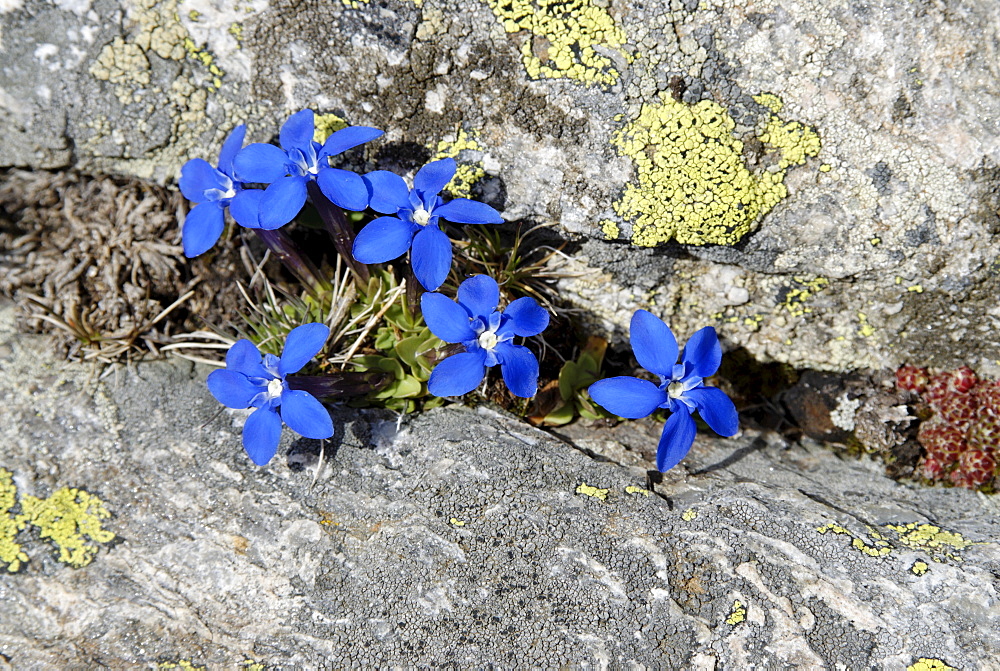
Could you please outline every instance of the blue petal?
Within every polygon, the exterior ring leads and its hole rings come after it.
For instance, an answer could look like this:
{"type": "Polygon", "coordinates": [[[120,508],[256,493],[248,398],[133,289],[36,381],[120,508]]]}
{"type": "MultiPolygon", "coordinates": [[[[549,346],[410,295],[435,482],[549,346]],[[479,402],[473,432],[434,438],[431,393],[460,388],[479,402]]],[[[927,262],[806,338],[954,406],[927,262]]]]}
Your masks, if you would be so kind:
{"type": "Polygon", "coordinates": [[[699,377],[708,377],[716,373],[721,363],[722,351],[715,329],[708,325],[695,333],[687,342],[682,353],[682,360],[686,363],[690,364],[689,368],[699,377]]]}
{"type": "Polygon", "coordinates": [[[410,207],[409,198],[409,190],[402,178],[394,173],[387,171],[373,171],[362,177],[371,189],[371,199],[369,205],[375,211],[385,214],[396,214],[400,208],[406,208],[410,207]]]}
{"type": "Polygon", "coordinates": [[[182,168],[179,184],[179,188],[186,199],[195,203],[200,203],[206,200],[204,192],[208,189],[221,189],[224,185],[217,170],[206,161],[200,158],[187,161],[182,168]]]}
{"type": "Polygon", "coordinates": [[[434,291],[446,280],[451,266],[452,256],[451,242],[447,235],[435,226],[427,226],[418,232],[413,240],[411,250],[411,265],[415,276],[422,286],[428,291],[434,291]]]}
{"type": "Polygon", "coordinates": [[[692,400],[697,407],[700,415],[713,431],[722,436],[730,437],[736,434],[739,428],[739,419],[738,414],[732,401],[722,390],[712,387],[698,387],[689,391],[684,394],[685,398],[692,400]]]}
{"type": "Polygon", "coordinates": [[[678,464],[689,452],[696,434],[696,424],[686,408],[682,407],[668,418],[664,426],[657,452],[656,463],[659,472],[666,472],[678,464]]]}
{"type": "Polygon", "coordinates": [[[526,398],[534,396],[537,391],[537,386],[539,371],[539,365],[537,359],[533,353],[525,347],[507,342],[497,344],[495,349],[500,363],[504,381],[510,391],[516,396],[526,398]]]}
{"type": "Polygon", "coordinates": [[[280,360],[278,371],[281,376],[298,371],[320,352],[329,336],[329,328],[323,324],[317,323],[308,323],[292,329],[287,336],[280,360]]]}
{"type": "Polygon", "coordinates": [[[243,447],[253,462],[259,466],[266,465],[275,455],[281,434],[282,424],[277,412],[267,407],[260,407],[249,416],[244,425],[242,436],[243,447]]]}
{"type": "Polygon", "coordinates": [[[674,365],[677,361],[678,349],[676,340],[669,327],[661,320],[649,312],[641,309],[635,312],[630,322],[630,339],[634,354],[640,365],[650,372],[670,378],[674,365]]]}
{"type": "Polygon", "coordinates": [[[259,219],[260,227],[267,230],[272,230],[280,227],[288,223],[298,215],[307,200],[307,178],[303,176],[289,176],[280,178],[265,189],[259,205],[259,219]]]}
{"type": "Polygon", "coordinates": [[[290,116],[282,126],[279,133],[279,143],[286,152],[295,149],[305,150],[311,147],[315,130],[314,113],[311,109],[304,109],[290,116]]]}
{"type": "Polygon", "coordinates": [[[250,400],[258,393],[262,391],[262,387],[251,382],[246,375],[230,370],[216,370],[209,373],[206,382],[209,390],[215,399],[227,407],[237,409],[245,409],[251,406],[250,400]]]}
{"type": "Polygon", "coordinates": [[[355,259],[359,262],[369,264],[387,262],[400,256],[409,249],[414,233],[414,226],[395,217],[380,217],[370,222],[360,231],[355,239],[352,252],[355,259]]]}
{"type": "Polygon", "coordinates": [[[189,211],[185,219],[182,230],[182,241],[185,257],[192,258],[201,255],[213,246],[218,240],[224,228],[224,210],[220,207],[218,202],[205,202],[197,205],[189,211]]]}
{"type": "Polygon", "coordinates": [[[259,143],[253,143],[240,150],[233,161],[233,167],[236,179],[241,182],[266,183],[274,182],[288,173],[288,158],[286,153],[274,145],[259,143]]]}
{"type": "Polygon", "coordinates": [[[455,223],[476,224],[494,224],[503,223],[503,218],[494,208],[483,203],[463,198],[457,198],[434,209],[433,214],[455,223]]]}
{"type": "Polygon", "coordinates": [[[487,318],[497,309],[500,297],[499,288],[495,280],[487,275],[476,275],[462,282],[459,287],[457,297],[460,304],[469,311],[470,316],[487,318]]]}
{"type": "Polygon", "coordinates": [[[330,415],[325,406],[308,392],[300,390],[285,390],[281,396],[281,419],[294,431],[307,438],[320,439],[333,437],[334,429],[330,415]]]}
{"type": "Polygon", "coordinates": [[[549,324],[549,313],[537,303],[536,299],[529,297],[523,297],[515,300],[507,306],[503,313],[510,319],[509,323],[514,334],[525,337],[540,334],[549,324]]]}
{"type": "Polygon", "coordinates": [[[250,341],[246,339],[241,339],[232,346],[226,356],[227,370],[241,373],[250,377],[260,377],[269,378],[273,377],[264,367],[262,363],[262,355],[256,346],[250,341]]]}
{"type": "Polygon", "coordinates": [[[369,192],[365,182],[361,176],[349,171],[332,168],[321,168],[317,176],[317,182],[323,194],[335,204],[344,209],[354,211],[363,211],[369,206],[369,192]]]}
{"type": "Polygon", "coordinates": [[[589,387],[589,394],[596,403],[615,415],[630,419],[645,418],[667,400],[667,394],[652,382],[628,376],[618,376],[597,381],[589,387]]]}
{"type": "Polygon", "coordinates": [[[347,150],[384,135],[383,131],[374,128],[362,126],[351,126],[335,132],[327,139],[319,153],[319,158],[337,155],[347,150]]]}
{"type": "Polygon", "coordinates": [[[441,294],[428,292],[423,294],[421,298],[421,309],[426,325],[435,336],[448,343],[460,343],[476,338],[476,334],[470,326],[470,317],[462,306],[441,294]]]}
{"type": "Polygon", "coordinates": [[[242,147],[245,138],[246,128],[245,124],[240,124],[233,130],[224,142],[220,151],[218,169],[231,177],[234,175],[234,168],[233,164],[235,157],[242,147]]]}
{"type": "Polygon", "coordinates": [[[229,203],[229,211],[235,221],[240,225],[247,228],[260,228],[259,217],[260,204],[264,191],[259,189],[245,189],[237,192],[233,198],[229,203]]]}
{"type": "Polygon", "coordinates": [[[436,366],[432,372],[428,382],[428,391],[435,396],[459,396],[474,390],[480,383],[485,375],[485,349],[474,352],[465,352],[453,355],[445,359],[436,366]]]}
{"type": "Polygon", "coordinates": [[[452,179],[457,169],[456,162],[451,157],[425,164],[414,176],[414,189],[426,196],[438,194],[452,179]]]}

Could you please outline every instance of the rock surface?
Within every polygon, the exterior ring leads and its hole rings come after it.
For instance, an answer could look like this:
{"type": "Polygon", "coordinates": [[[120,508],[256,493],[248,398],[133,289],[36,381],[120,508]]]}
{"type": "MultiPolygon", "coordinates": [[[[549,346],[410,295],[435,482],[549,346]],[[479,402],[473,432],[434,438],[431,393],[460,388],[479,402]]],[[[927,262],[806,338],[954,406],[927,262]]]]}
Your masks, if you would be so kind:
{"type": "Polygon", "coordinates": [[[821,447],[782,447],[750,434],[734,440],[699,439],[690,458],[649,491],[644,469],[601,462],[511,417],[452,406],[396,422],[372,413],[338,412],[338,432],[318,464],[316,441],[285,442],[269,468],[255,468],[239,448],[239,413],[219,415],[203,384],[205,370],[174,361],[98,371],[54,360],[46,338],[17,336],[10,307],[0,310],[0,402],[4,407],[2,468],[12,473],[18,502],[0,514],[0,554],[4,521],[32,496],[42,499],[62,487],[80,488],[99,498],[112,516],[99,522],[116,537],[100,543],[91,563],[75,570],[58,561],[52,545],[31,526],[14,537],[28,558],[17,573],[0,572],[0,668],[197,666],[287,668],[459,665],[685,668],[917,668],[936,659],[956,668],[1000,669],[1000,527],[996,502],[968,491],[909,487],[883,478],[879,464],[841,460],[821,447]]]}
{"type": "Polygon", "coordinates": [[[15,0],[0,5],[0,165],[120,172],[170,182],[188,158],[213,156],[230,127],[247,120],[252,140],[267,140],[289,112],[307,107],[388,130],[384,142],[350,158],[355,167],[412,170],[433,156],[456,155],[464,166],[464,184],[503,209],[508,220],[554,221],[561,234],[584,242],[576,258],[586,274],[562,287],[608,330],[622,330],[634,307],[646,306],[666,317],[683,338],[708,322],[759,358],[836,371],[910,363],[951,367],[965,363],[987,374],[1000,374],[997,321],[1000,133],[1000,79],[993,46],[1000,37],[1000,6],[990,0],[855,3],[823,0],[738,2],[578,0],[558,4],[491,0],[408,0],[321,2],[262,0],[236,5],[195,0],[15,0]]]}

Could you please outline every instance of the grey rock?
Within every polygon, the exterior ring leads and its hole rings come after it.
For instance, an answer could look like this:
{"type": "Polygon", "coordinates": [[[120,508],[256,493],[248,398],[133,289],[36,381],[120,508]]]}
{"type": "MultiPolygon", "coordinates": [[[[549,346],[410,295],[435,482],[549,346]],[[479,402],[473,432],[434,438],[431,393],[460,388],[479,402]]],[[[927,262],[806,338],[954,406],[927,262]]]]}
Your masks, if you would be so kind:
{"type": "MultiPolygon", "coordinates": [[[[438,143],[468,132],[478,149],[443,148],[485,172],[477,192],[502,208],[508,220],[554,221],[562,235],[584,241],[583,281],[563,284],[565,297],[595,311],[593,322],[612,332],[622,330],[636,306],[660,313],[683,335],[709,323],[760,358],[834,371],[912,363],[945,366],[968,364],[988,374],[1000,374],[996,314],[986,296],[996,296],[1000,194],[1000,86],[989,46],[1000,33],[1000,7],[988,0],[951,3],[760,2],[749,12],[736,0],[627,4],[581,0],[524,21],[511,5],[489,0],[290,2],[247,5],[109,0],[14,0],[0,9],[0,148],[0,165],[122,172],[163,182],[173,180],[187,158],[213,156],[229,128],[247,120],[252,141],[271,139],[288,113],[306,106],[388,130],[384,142],[345,157],[346,166],[411,171],[439,152],[438,143]],[[756,179],[780,172],[787,194],[728,246],[666,243],[655,172],[642,184],[641,156],[685,151],[665,139],[626,149],[614,142],[647,111],[662,111],[675,100],[716,106],[744,147],[738,161],[756,179]],[[782,168],[781,152],[763,142],[772,121],[796,133],[813,128],[823,143],[818,155],[803,154],[782,168]],[[666,245],[648,271],[647,252],[626,243],[633,238],[666,245]],[[640,206],[624,206],[623,194],[632,187],[642,194],[640,206]],[[607,287],[595,299],[590,286],[607,287]],[[733,305],[732,291],[748,299],[733,305]]],[[[696,207],[678,226],[696,226],[705,210],[696,207]]]]}
{"type": "Polygon", "coordinates": [[[787,447],[750,434],[729,441],[700,436],[689,458],[650,489],[641,458],[631,466],[596,461],[574,447],[509,416],[454,406],[399,420],[376,412],[336,411],[337,435],[325,445],[286,436],[271,466],[254,468],[238,445],[243,412],[222,413],[204,388],[205,369],[177,361],[96,370],[54,359],[46,338],[16,335],[9,306],[0,312],[0,402],[4,410],[2,467],[13,473],[18,497],[48,497],[58,486],[78,487],[100,497],[113,515],[102,524],[115,535],[83,569],[59,564],[50,544],[29,528],[16,537],[30,558],[18,573],[0,573],[0,660],[14,668],[137,667],[184,663],[231,668],[252,661],[276,668],[431,666],[698,668],[851,667],[903,669],[925,657],[960,668],[996,669],[1000,651],[1000,544],[996,502],[966,490],[917,488],[887,480],[876,463],[842,460],[820,445],[787,447]]]}

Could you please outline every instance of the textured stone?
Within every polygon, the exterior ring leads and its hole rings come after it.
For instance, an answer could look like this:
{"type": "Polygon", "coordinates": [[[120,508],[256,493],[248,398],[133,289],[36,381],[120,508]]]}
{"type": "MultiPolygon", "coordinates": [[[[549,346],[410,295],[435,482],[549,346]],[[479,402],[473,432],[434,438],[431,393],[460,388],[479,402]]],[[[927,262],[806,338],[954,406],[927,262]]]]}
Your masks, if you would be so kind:
{"type": "Polygon", "coordinates": [[[50,545],[29,530],[17,537],[28,559],[17,573],[0,572],[0,660],[15,668],[130,667],[170,664],[233,668],[250,661],[276,667],[473,666],[734,668],[796,666],[903,669],[922,658],[943,660],[953,667],[995,669],[1000,653],[1000,601],[994,575],[1000,568],[1000,531],[995,503],[966,490],[913,488],[885,479],[878,464],[843,460],[814,445],[786,447],[749,434],[733,440],[699,438],[689,459],[654,485],[647,482],[645,469],[595,461],[572,446],[503,414],[452,407],[404,418],[345,410],[336,412],[337,435],[322,450],[316,441],[285,440],[270,467],[254,468],[238,445],[243,412],[220,413],[203,385],[205,370],[176,360],[97,370],[62,363],[50,353],[48,338],[16,336],[10,307],[0,310],[0,402],[4,407],[2,467],[11,471],[20,500],[70,485],[100,497],[112,515],[103,526],[117,538],[99,545],[94,561],[79,570],[60,563],[50,545]]]}

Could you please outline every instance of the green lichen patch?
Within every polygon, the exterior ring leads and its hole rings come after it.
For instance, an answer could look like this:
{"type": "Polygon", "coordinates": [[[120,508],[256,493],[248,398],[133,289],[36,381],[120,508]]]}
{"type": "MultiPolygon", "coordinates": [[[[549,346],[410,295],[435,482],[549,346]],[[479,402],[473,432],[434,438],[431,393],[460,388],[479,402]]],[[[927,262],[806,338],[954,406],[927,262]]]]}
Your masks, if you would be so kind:
{"type": "Polygon", "coordinates": [[[947,559],[955,561],[963,561],[960,552],[974,543],[957,533],[944,530],[934,524],[927,524],[910,523],[903,525],[885,525],[889,529],[897,533],[899,543],[912,549],[927,552],[935,562],[941,562],[947,559]]]}
{"type": "Polygon", "coordinates": [[[348,122],[340,116],[331,113],[322,115],[314,115],[314,121],[315,127],[313,140],[322,144],[335,132],[349,126],[348,122]]]}
{"type": "MultiPolygon", "coordinates": [[[[432,160],[440,160],[446,158],[460,159],[462,152],[482,152],[483,148],[477,140],[477,132],[458,128],[454,140],[442,140],[437,143],[435,153],[432,160]]],[[[486,175],[485,170],[481,163],[458,163],[456,173],[444,189],[457,198],[471,198],[473,186],[486,175]]]]}
{"type": "Polygon", "coordinates": [[[740,600],[735,600],[732,607],[730,614],[726,619],[726,623],[732,626],[734,626],[746,620],[746,608],[740,600]]]}
{"type": "Polygon", "coordinates": [[[77,568],[85,566],[91,562],[97,551],[97,547],[87,542],[106,543],[116,538],[113,533],[103,528],[103,520],[108,519],[110,514],[103,501],[83,490],[63,487],[44,500],[29,495],[21,499],[22,513],[20,517],[25,523],[37,527],[41,537],[50,539],[59,551],[58,560],[77,568]]]}
{"type": "Polygon", "coordinates": [[[17,491],[13,481],[11,472],[0,468],[0,566],[6,566],[7,572],[16,572],[28,559],[27,555],[19,544],[15,542],[15,538],[19,531],[23,528],[23,524],[10,513],[17,502],[17,491]]]}
{"type": "Polygon", "coordinates": [[[609,86],[618,82],[620,75],[610,58],[600,50],[618,51],[628,62],[632,57],[623,50],[627,38],[625,32],[619,28],[607,10],[591,0],[485,0],[508,34],[523,34],[521,49],[522,61],[530,77],[534,79],[571,79],[582,83],[609,86]]]}
{"type": "Polygon", "coordinates": [[[659,102],[644,104],[638,116],[612,137],[612,143],[622,155],[631,158],[636,166],[638,181],[627,185],[621,199],[613,207],[622,219],[633,222],[632,243],[641,246],[654,246],[671,240],[692,245],[734,245],[753,229],[757,222],[788,194],[784,182],[787,170],[818,154],[820,147],[819,137],[812,129],[798,122],[784,122],[775,115],[770,117],[759,140],[777,156],[777,166],[753,174],[743,161],[744,143],[734,136],[735,122],[724,107],[708,99],[689,106],[661,93],[659,102]]]}
{"type": "Polygon", "coordinates": [[[59,552],[58,560],[77,568],[85,566],[91,562],[97,551],[97,547],[87,542],[106,543],[116,538],[112,532],[103,528],[103,521],[109,518],[110,514],[102,500],[85,491],[74,488],[61,488],[44,500],[30,495],[20,498],[20,514],[14,515],[11,510],[17,505],[17,490],[13,483],[11,471],[0,468],[0,566],[6,565],[7,572],[16,572],[30,558],[15,541],[16,534],[30,526],[35,527],[41,538],[50,540],[59,552]]]}
{"type": "Polygon", "coordinates": [[[584,495],[598,499],[602,501],[606,501],[610,490],[608,489],[603,489],[588,485],[586,483],[582,483],[576,488],[575,493],[584,495]]]}
{"type": "Polygon", "coordinates": [[[851,540],[851,546],[858,551],[867,556],[874,557],[884,557],[892,552],[892,548],[884,536],[875,530],[870,528],[868,530],[871,542],[865,540],[856,536],[846,528],[836,523],[831,523],[816,529],[821,534],[825,534],[830,533],[848,536],[851,540]]]}
{"type": "Polygon", "coordinates": [[[952,667],[943,661],[938,659],[930,658],[919,658],[914,663],[907,667],[907,671],[957,671],[956,667],[952,667]]]}

